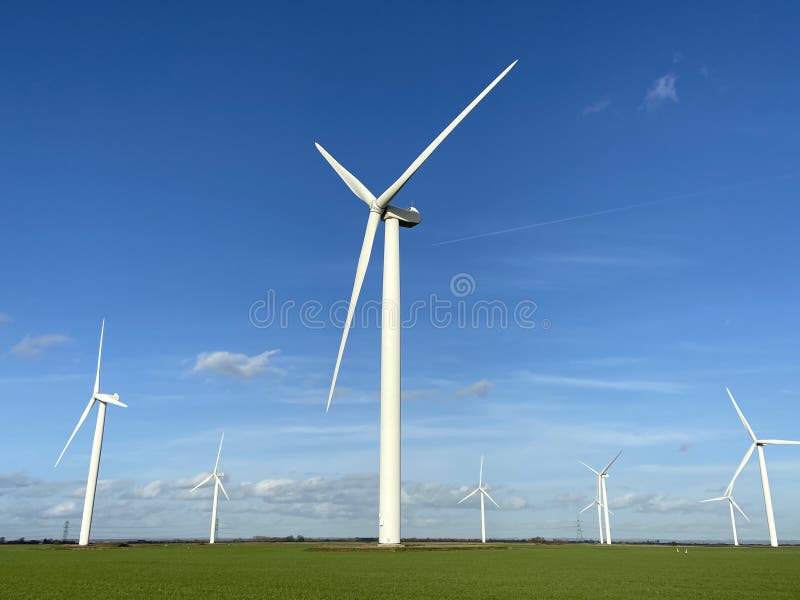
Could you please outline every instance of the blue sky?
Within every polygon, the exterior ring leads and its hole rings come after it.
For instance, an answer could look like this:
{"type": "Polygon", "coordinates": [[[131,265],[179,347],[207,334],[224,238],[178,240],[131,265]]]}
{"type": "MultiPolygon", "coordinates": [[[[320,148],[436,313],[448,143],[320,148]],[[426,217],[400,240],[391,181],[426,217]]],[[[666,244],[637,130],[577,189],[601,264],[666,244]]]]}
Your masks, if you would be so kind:
{"type": "MultiPolygon", "coordinates": [[[[576,512],[594,497],[593,477],[576,460],[599,466],[624,449],[608,483],[615,538],[729,539],[725,507],[697,503],[722,491],[749,442],[723,390],[730,385],[757,434],[798,439],[798,241],[800,149],[795,113],[800,91],[795,71],[797,9],[790,4],[704,3],[681,6],[478,4],[407,4],[382,13],[373,5],[152,4],[128,8],[86,3],[68,6],[27,4],[0,8],[0,200],[3,214],[0,373],[5,428],[0,441],[0,537],[58,535],[65,519],[78,524],[94,420],[83,427],[58,470],[51,468],[91,392],[100,319],[107,319],[102,389],[119,393],[130,409],[109,408],[94,533],[106,537],[205,536],[209,496],[185,493],[211,466],[221,430],[227,433],[222,463],[233,500],[220,508],[220,535],[376,535],[379,332],[374,319],[352,330],[330,415],[323,410],[341,330],[325,318],[334,303],[348,297],[367,212],[314,149],[317,140],[376,194],[386,188],[463,106],[514,58],[520,63],[442,145],[394,201],[419,208],[424,223],[401,234],[403,303],[447,301],[471,314],[478,302],[533,307],[533,326],[437,325],[423,314],[403,337],[403,426],[404,536],[478,536],[478,506],[452,506],[475,482],[482,453],[493,497],[505,508],[487,517],[490,537],[574,536],[576,512]],[[293,308],[286,323],[266,325],[259,308],[269,298],[293,308]],[[322,308],[320,328],[298,313],[303,304],[322,308]],[[452,294],[454,276],[471,286],[466,297],[452,294]]],[[[800,456],[791,447],[767,449],[779,537],[799,540],[800,456]]],[[[745,542],[767,538],[755,461],[738,481],[734,495],[754,521],[739,525],[745,542]]],[[[382,246],[379,234],[361,301],[379,300],[382,246]]],[[[583,532],[596,533],[587,512],[583,532]]]]}

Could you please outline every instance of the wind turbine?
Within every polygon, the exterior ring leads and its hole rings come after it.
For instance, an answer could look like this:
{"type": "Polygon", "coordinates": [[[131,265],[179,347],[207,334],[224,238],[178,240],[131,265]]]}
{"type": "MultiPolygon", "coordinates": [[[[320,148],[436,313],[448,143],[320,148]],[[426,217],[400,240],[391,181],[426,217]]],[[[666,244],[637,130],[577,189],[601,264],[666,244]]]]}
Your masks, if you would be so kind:
{"type": "Polygon", "coordinates": [[[477,493],[480,493],[481,521],[481,535],[482,543],[486,544],[485,517],[485,504],[484,497],[488,499],[498,508],[500,508],[498,504],[493,499],[489,494],[484,485],[482,476],[483,474],[483,463],[484,459],[482,455],[480,465],[479,484],[477,488],[471,492],[456,504],[460,504],[477,493]]]}
{"type": "Polygon", "coordinates": [[[57,467],[74,437],[87,417],[95,402],[98,404],[97,418],[90,460],[89,469],[79,541],[79,545],[88,545],[89,541],[99,468],[102,447],[106,409],[107,404],[113,404],[124,408],[128,406],[120,401],[118,393],[110,394],[99,393],[101,360],[104,331],[104,318],[101,325],[101,331],[98,355],[96,377],[92,395],[71,435],[54,465],[57,467]]]}
{"type": "Polygon", "coordinates": [[[758,439],[736,402],[730,390],[726,387],[727,392],[739,417],[752,440],[752,444],[746,452],[724,494],[730,496],[736,479],[752,455],[753,451],[757,448],[768,527],[771,546],[777,548],[778,544],[770,488],[763,447],[767,445],[800,445],[800,441],[796,441],[769,439],[758,439]]]}
{"type": "Polygon", "coordinates": [[[578,513],[581,514],[596,505],[597,511],[599,533],[599,543],[604,544],[604,536],[602,518],[602,510],[603,504],[601,501],[601,496],[600,477],[597,477],[596,488],[596,499],[578,513]]]}
{"type": "Polygon", "coordinates": [[[726,491],[725,495],[701,501],[703,503],[726,500],[728,501],[732,528],[734,545],[737,546],[739,545],[736,526],[734,508],[740,512],[748,521],[750,521],[749,517],[744,512],[735,501],[730,493],[726,491]]]}
{"type": "MultiPolygon", "coordinates": [[[[598,514],[602,505],[604,515],[605,527],[605,544],[612,544],[611,538],[609,512],[605,479],[608,477],[608,472],[612,466],[622,453],[622,449],[620,452],[607,464],[603,470],[599,472],[594,469],[585,463],[578,461],[597,476],[598,480],[599,495],[600,497],[598,505],[598,514]]],[[[601,533],[601,543],[603,543],[602,538],[602,530],[601,533]]]]}
{"type": "Polygon", "coordinates": [[[224,431],[221,438],[215,464],[211,474],[189,491],[193,492],[202,486],[213,478],[214,480],[214,486],[210,535],[209,543],[214,544],[215,540],[218,499],[218,491],[221,489],[227,500],[231,500],[230,499],[222,483],[221,479],[225,473],[217,471],[219,464],[222,446],[224,438],[224,431]]]}
{"type": "Polygon", "coordinates": [[[440,144],[484,97],[492,90],[518,61],[514,61],[481,92],[427,147],[394,183],[377,198],[352,174],[339,164],[319,143],[315,146],[352,192],[369,207],[369,215],[358,261],[352,293],[333,374],[326,407],[326,413],[330,407],[349,331],[369,261],[376,231],[381,220],[385,221],[385,231],[381,333],[381,414],[380,439],[379,544],[400,544],[400,479],[401,473],[400,424],[400,330],[401,324],[400,299],[399,227],[413,227],[421,222],[421,216],[415,208],[403,209],[389,205],[395,196],[440,144]]]}

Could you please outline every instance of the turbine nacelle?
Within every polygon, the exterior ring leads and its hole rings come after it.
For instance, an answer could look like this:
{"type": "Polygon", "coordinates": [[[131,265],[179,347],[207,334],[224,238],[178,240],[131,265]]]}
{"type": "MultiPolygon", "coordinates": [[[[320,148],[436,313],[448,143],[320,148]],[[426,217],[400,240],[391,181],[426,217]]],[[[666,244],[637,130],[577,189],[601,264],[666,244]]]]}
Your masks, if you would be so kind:
{"type": "Polygon", "coordinates": [[[127,408],[128,406],[119,400],[119,394],[116,393],[112,394],[106,394],[98,393],[94,395],[94,400],[108,404],[113,404],[120,407],[127,408]]]}
{"type": "Polygon", "coordinates": [[[421,222],[421,215],[416,208],[412,207],[405,209],[389,205],[383,213],[383,220],[394,218],[398,220],[401,227],[411,228],[417,225],[421,222]]]}

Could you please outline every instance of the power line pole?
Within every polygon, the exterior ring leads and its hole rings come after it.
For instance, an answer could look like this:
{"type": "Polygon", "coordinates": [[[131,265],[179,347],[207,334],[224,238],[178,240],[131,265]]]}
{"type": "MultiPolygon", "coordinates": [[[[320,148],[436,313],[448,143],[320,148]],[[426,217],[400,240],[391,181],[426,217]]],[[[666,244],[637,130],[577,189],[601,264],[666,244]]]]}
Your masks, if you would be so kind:
{"type": "Polygon", "coordinates": [[[64,524],[62,540],[63,543],[66,543],[69,538],[69,527],[70,525],[69,520],[66,520],[64,524]]]}
{"type": "Polygon", "coordinates": [[[576,527],[576,542],[580,542],[584,541],[584,539],[582,531],[582,523],[580,517],[577,518],[576,527]]]}

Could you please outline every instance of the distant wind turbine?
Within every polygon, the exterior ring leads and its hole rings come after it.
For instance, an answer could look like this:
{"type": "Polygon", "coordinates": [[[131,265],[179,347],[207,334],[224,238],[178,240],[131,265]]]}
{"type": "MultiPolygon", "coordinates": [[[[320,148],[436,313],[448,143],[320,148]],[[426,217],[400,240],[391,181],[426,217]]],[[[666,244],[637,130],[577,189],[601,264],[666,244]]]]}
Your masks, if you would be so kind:
{"type": "MultiPolygon", "coordinates": [[[[585,463],[578,461],[596,475],[598,480],[599,496],[598,513],[602,505],[605,524],[605,544],[612,544],[611,537],[609,513],[606,486],[605,480],[608,476],[608,472],[613,465],[622,453],[622,449],[607,465],[600,473],[585,463]]],[[[603,543],[602,536],[601,530],[601,543],[603,543]]]]}
{"type": "Polygon", "coordinates": [[[748,521],[750,521],[749,517],[744,512],[735,501],[731,495],[727,493],[725,495],[701,501],[703,503],[727,500],[729,505],[730,516],[733,536],[734,545],[738,547],[739,543],[737,533],[734,509],[738,510],[748,521]]]}
{"type": "Polygon", "coordinates": [[[579,512],[580,515],[587,510],[595,506],[597,507],[597,513],[599,533],[599,543],[604,544],[604,536],[602,516],[602,507],[604,506],[601,500],[601,496],[600,477],[597,477],[596,484],[596,499],[579,512]]]}
{"type": "Polygon", "coordinates": [[[484,497],[488,499],[498,508],[500,508],[498,504],[493,499],[489,494],[484,485],[483,480],[483,463],[484,459],[482,455],[481,460],[479,478],[479,484],[477,488],[471,492],[456,504],[460,504],[468,499],[477,493],[481,494],[480,495],[481,521],[481,535],[482,543],[486,544],[485,513],[485,504],[484,497]]]}
{"type": "Polygon", "coordinates": [[[515,60],[483,90],[427,147],[391,186],[376,198],[365,185],[333,158],[320,144],[315,144],[318,150],[351,191],[368,206],[369,214],[358,260],[353,288],[327,400],[326,413],[330,407],[348,335],[369,262],[374,239],[380,222],[384,220],[385,226],[381,336],[381,396],[379,512],[379,544],[400,544],[401,454],[400,450],[401,438],[400,406],[401,392],[400,343],[401,328],[400,293],[399,227],[413,227],[421,222],[421,216],[415,208],[404,209],[390,205],[396,195],[441,143],[515,65],[515,60]]]}
{"type": "Polygon", "coordinates": [[[768,527],[771,546],[777,547],[778,543],[770,489],[763,447],[767,445],[800,445],[800,441],[795,441],[771,439],[758,439],[736,402],[729,388],[725,388],[740,419],[752,440],[752,444],[746,452],[725,492],[726,497],[732,493],[733,485],[754,451],[757,448],[768,527]]]}
{"type": "Polygon", "coordinates": [[[89,543],[95,497],[98,477],[103,438],[106,409],[107,404],[113,404],[127,409],[127,404],[120,402],[118,393],[104,394],[99,392],[102,350],[104,331],[104,319],[101,325],[101,332],[97,364],[96,377],[92,395],[70,437],[54,465],[58,466],[67,449],[95,403],[98,403],[98,412],[90,459],[89,469],[79,541],[79,545],[84,546],[89,543]]]}
{"type": "Polygon", "coordinates": [[[231,500],[230,499],[222,483],[221,479],[225,473],[217,471],[219,465],[222,445],[224,438],[224,431],[222,435],[215,464],[211,474],[189,491],[193,492],[213,478],[214,480],[214,485],[211,524],[209,544],[215,544],[216,525],[218,500],[218,491],[221,489],[227,500],[231,500]]]}

